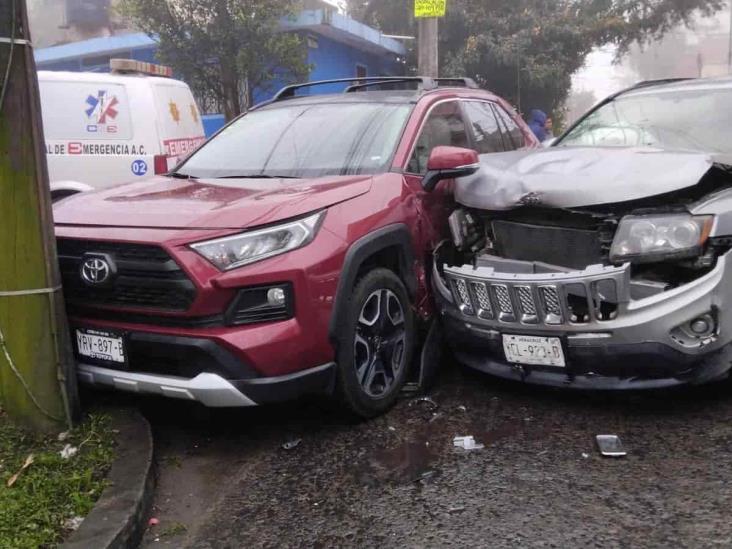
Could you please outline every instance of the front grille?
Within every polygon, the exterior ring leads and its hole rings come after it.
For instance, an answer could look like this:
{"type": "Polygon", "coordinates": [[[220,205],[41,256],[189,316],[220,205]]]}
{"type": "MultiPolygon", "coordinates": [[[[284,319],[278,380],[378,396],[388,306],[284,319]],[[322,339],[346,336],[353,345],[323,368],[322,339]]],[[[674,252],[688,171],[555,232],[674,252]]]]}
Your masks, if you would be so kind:
{"type": "Polygon", "coordinates": [[[496,255],[508,259],[542,262],[566,267],[583,269],[589,265],[604,263],[605,251],[605,235],[598,229],[584,229],[538,225],[501,220],[495,220],[491,224],[496,255]]]}
{"type": "Polygon", "coordinates": [[[453,297],[461,312],[466,316],[477,317],[500,324],[512,324],[555,326],[565,324],[587,324],[591,322],[606,322],[617,318],[620,304],[629,301],[629,266],[618,267],[600,267],[571,273],[535,275],[506,275],[502,277],[496,273],[496,278],[482,278],[469,268],[445,268],[445,273],[452,289],[453,297]]]}
{"type": "Polygon", "coordinates": [[[196,298],[195,286],[176,262],[162,248],[152,245],[147,245],[58,238],[57,245],[65,299],[71,305],[92,307],[100,305],[127,308],[134,308],[167,311],[186,311],[196,298]],[[97,286],[85,284],[80,275],[81,265],[85,254],[104,254],[112,260],[117,270],[116,274],[108,284],[97,286]]]}

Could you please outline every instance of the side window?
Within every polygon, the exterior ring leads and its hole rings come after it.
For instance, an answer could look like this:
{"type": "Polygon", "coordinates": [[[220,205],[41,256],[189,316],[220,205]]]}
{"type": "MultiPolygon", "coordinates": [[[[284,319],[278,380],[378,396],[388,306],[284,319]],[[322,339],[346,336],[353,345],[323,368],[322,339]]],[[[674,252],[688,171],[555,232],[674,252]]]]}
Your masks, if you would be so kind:
{"type": "Polygon", "coordinates": [[[507,150],[512,150],[521,148],[526,145],[523,133],[510,115],[501,107],[497,105],[493,106],[502,122],[504,130],[508,135],[510,142],[507,142],[507,150]]]}
{"type": "Polygon", "coordinates": [[[505,149],[501,130],[495,115],[489,103],[476,101],[469,101],[464,103],[466,115],[473,134],[476,151],[480,154],[503,152],[505,149]]]}
{"type": "Polygon", "coordinates": [[[422,174],[426,172],[428,158],[433,148],[440,146],[470,147],[465,122],[461,112],[460,104],[455,100],[437,105],[430,113],[423,127],[407,169],[411,173],[422,174]]]}

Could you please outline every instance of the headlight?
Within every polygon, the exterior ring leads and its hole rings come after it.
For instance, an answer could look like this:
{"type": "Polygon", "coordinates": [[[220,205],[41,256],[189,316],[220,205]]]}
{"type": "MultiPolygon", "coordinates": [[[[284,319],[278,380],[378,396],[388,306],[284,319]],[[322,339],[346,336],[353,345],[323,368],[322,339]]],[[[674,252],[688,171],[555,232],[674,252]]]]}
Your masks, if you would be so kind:
{"type": "Polygon", "coordinates": [[[209,241],[192,244],[191,248],[204,257],[222,271],[226,271],[297,249],[310,243],[316,235],[325,212],[324,210],[308,217],[275,226],[209,241]]]}
{"type": "Polygon", "coordinates": [[[713,216],[693,216],[686,214],[670,214],[668,215],[638,216],[629,216],[622,218],[610,251],[610,260],[615,263],[630,261],[636,263],[641,263],[688,257],[692,257],[699,254],[711,230],[713,216]]]}

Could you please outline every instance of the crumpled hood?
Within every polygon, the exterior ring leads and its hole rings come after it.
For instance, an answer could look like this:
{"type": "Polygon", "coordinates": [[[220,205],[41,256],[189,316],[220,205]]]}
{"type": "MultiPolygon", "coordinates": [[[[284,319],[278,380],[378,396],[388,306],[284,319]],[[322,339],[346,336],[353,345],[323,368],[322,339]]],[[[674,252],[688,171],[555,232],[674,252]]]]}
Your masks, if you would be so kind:
{"type": "Polygon", "coordinates": [[[619,149],[554,147],[549,149],[481,155],[481,167],[476,174],[458,180],[454,189],[457,203],[473,208],[491,210],[505,210],[527,205],[566,208],[624,202],[663,194],[696,185],[715,163],[732,165],[732,158],[692,152],[672,152],[644,147],[619,149]]]}
{"type": "Polygon", "coordinates": [[[309,213],[364,194],[371,188],[372,176],[337,176],[312,179],[277,179],[185,180],[161,176],[141,182],[131,183],[105,190],[77,195],[54,205],[54,219],[57,224],[127,227],[202,229],[234,229],[267,224],[309,213]]]}

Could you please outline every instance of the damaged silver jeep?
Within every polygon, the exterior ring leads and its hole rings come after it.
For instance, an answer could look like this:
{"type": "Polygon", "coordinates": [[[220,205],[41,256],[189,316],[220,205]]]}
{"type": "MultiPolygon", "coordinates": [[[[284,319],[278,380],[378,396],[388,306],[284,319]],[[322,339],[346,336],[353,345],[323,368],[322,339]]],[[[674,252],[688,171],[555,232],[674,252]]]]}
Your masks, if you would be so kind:
{"type": "Polygon", "coordinates": [[[433,282],[445,340],[460,363],[493,375],[532,383],[590,389],[644,389],[710,381],[728,376],[732,363],[732,159],[732,81],[692,81],[639,87],[611,97],[589,113],[550,149],[481,156],[478,172],[455,182],[455,200],[459,206],[449,218],[452,240],[436,249],[433,282]]]}

